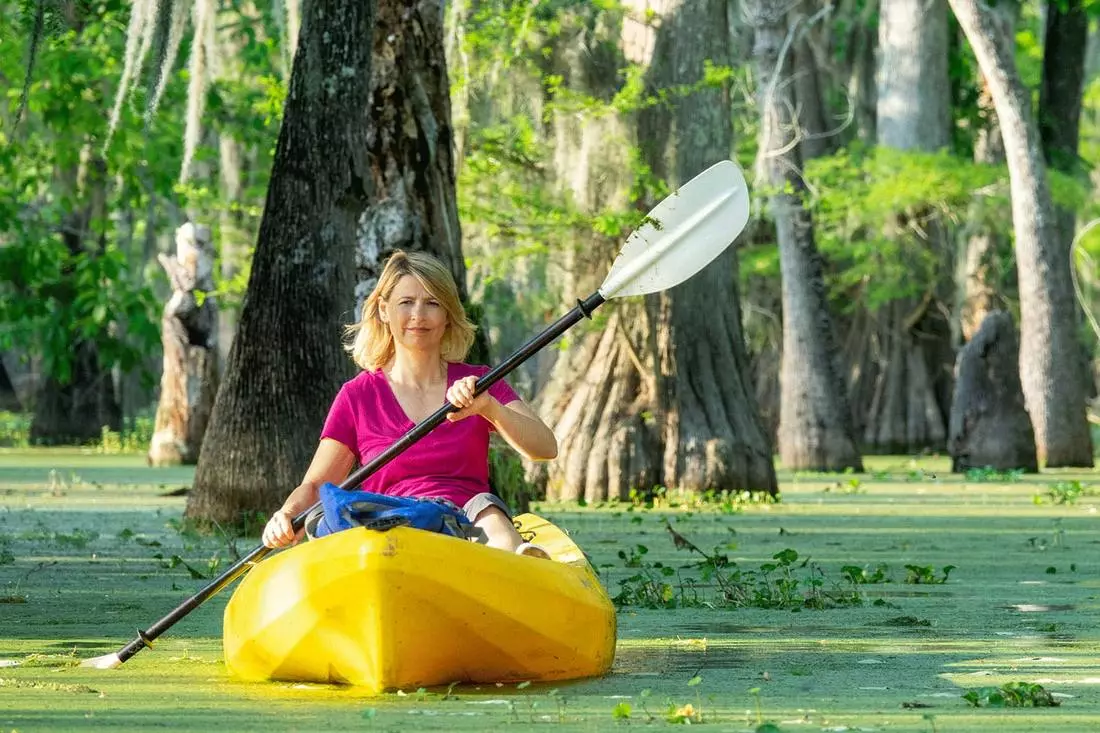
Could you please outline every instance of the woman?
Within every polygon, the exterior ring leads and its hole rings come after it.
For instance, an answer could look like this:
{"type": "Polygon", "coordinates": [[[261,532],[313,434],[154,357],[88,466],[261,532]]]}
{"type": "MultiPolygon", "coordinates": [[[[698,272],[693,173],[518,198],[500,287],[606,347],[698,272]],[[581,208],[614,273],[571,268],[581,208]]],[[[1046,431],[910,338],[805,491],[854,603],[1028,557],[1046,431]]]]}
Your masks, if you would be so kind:
{"type": "Polygon", "coordinates": [[[293,517],[317,503],[321,484],[342,482],[358,460],[363,465],[448,401],[458,409],[441,425],[364,481],[363,490],[396,496],[445,498],[463,509],[475,526],[483,530],[488,546],[545,558],[545,550],[522,541],[512,523],[507,506],[491,492],[488,482],[488,451],[490,431],[495,430],[515,449],[532,461],[554,459],[558,448],[554,434],[502,379],[475,398],[475,383],[489,368],[462,363],[474,339],[474,327],[463,310],[452,274],[442,263],[427,254],[396,252],[388,259],[376,286],[365,302],[361,322],[347,329],[355,337],[347,349],[362,372],[343,386],[332,404],[321,434],[320,443],[304,478],[268,522],[263,533],[263,544],[274,549],[298,541],[292,526],[293,517]]]}

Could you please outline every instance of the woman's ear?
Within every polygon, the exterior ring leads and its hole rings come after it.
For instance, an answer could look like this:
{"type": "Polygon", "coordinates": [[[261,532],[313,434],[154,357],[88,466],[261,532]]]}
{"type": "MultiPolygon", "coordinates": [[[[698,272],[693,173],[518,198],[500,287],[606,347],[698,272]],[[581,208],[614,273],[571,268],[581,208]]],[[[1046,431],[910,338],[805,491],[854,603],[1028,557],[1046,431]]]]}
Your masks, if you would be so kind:
{"type": "Polygon", "coordinates": [[[380,321],[384,323],[388,323],[388,317],[386,313],[386,304],[384,300],[380,300],[378,304],[378,316],[380,321]]]}

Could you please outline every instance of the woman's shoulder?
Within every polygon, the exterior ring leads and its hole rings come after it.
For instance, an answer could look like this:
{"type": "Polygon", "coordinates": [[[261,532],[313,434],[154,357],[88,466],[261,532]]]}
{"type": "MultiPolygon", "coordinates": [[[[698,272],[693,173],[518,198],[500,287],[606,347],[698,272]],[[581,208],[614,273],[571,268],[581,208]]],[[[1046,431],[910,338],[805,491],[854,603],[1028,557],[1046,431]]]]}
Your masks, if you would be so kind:
{"type": "Polygon", "coordinates": [[[455,379],[470,376],[474,376],[481,377],[490,371],[490,367],[485,365],[472,364],[463,362],[450,362],[449,368],[452,375],[455,379]]]}
{"type": "Polygon", "coordinates": [[[376,390],[380,380],[384,380],[384,375],[382,371],[378,370],[373,372],[364,370],[343,384],[340,391],[343,393],[354,396],[370,393],[376,390]]]}

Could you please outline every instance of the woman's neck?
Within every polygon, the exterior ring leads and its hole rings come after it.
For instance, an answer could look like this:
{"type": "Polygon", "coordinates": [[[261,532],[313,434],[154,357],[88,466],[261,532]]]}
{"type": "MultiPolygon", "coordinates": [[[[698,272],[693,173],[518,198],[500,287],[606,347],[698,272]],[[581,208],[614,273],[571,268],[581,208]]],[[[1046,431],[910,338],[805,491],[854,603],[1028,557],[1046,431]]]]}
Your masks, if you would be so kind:
{"type": "Polygon", "coordinates": [[[391,362],[383,369],[392,383],[421,390],[426,390],[441,384],[446,384],[447,376],[447,366],[438,353],[421,353],[402,351],[398,351],[391,362]]]}

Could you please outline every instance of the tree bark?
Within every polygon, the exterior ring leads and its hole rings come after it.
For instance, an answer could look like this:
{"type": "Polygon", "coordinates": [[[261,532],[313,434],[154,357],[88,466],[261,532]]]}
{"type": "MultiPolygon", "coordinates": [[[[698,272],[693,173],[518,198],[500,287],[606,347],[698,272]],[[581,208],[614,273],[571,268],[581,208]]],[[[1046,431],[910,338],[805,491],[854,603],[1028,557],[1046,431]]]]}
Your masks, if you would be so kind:
{"type": "MultiPolygon", "coordinates": [[[[1002,282],[996,267],[996,258],[1010,251],[1011,243],[1002,228],[989,221],[984,200],[980,197],[976,197],[968,213],[970,235],[960,238],[963,250],[960,254],[959,334],[956,341],[969,341],[977,331],[989,313],[994,310],[1006,308],[1007,284],[1002,282]]],[[[983,123],[976,136],[973,161],[980,164],[1001,165],[1005,163],[1004,148],[1001,131],[988,82],[979,71],[979,94],[977,102],[983,123]]],[[[998,22],[1001,26],[1001,40],[1010,45],[1006,53],[1015,54],[1015,25],[1019,9],[1018,3],[1013,0],[998,3],[995,7],[998,22]]]]}
{"type": "Polygon", "coordinates": [[[845,380],[840,368],[834,327],[825,292],[822,260],[814,241],[812,217],[803,200],[806,192],[794,133],[797,104],[783,52],[788,30],[786,11],[789,3],[778,0],[753,0],[742,5],[756,31],[754,53],[756,62],[761,119],[759,175],[769,192],[768,204],[776,224],[782,283],[783,339],[780,380],[779,454],[787,470],[862,470],[862,461],[853,428],[845,380]]]}
{"type": "MultiPolygon", "coordinates": [[[[656,416],[663,424],[663,483],[693,490],[747,488],[777,491],[771,447],[756,406],[742,330],[736,256],[729,251],[684,285],[647,297],[651,341],[656,344],[656,416]]],[[[730,157],[733,141],[728,87],[702,89],[677,99],[666,115],[650,109],[639,115],[639,142],[644,159],[656,175],[673,187],[682,185],[714,163],[730,157]]],[[[724,0],[681,0],[667,6],[646,83],[654,95],[662,89],[698,84],[704,77],[705,61],[719,66],[730,65],[730,45],[724,0]]]]}
{"type": "Polygon", "coordinates": [[[1003,311],[993,311],[986,319],[975,336],[960,352],[958,360],[958,375],[950,422],[949,451],[952,457],[952,472],[964,472],[971,469],[990,468],[1000,471],[1020,469],[1033,473],[1038,470],[1033,428],[1026,410],[1019,375],[1019,346],[1011,316],[1003,311]]]}
{"type": "Polygon", "coordinates": [[[353,307],[355,243],[369,199],[372,176],[368,137],[371,117],[371,48],[363,41],[372,37],[375,17],[374,0],[316,0],[305,6],[264,212],[237,334],[203,445],[185,515],[202,521],[236,522],[275,508],[300,480],[315,449],[320,428],[338,388],[351,374],[351,363],[342,347],[340,324],[347,321],[353,307]]]}
{"type": "MultiPolygon", "coordinates": [[[[830,154],[835,147],[836,133],[832,131],[823,96],[822,88],[823,82],[811,40],[813,29],[805,26],[811,20],[803,14],[798,17],[798,26],[795,30],[797,40],[792,51],[795,89],[794,95],[798,104],[799,139],[798,144],[803,162],[830,154]]],[[[802,13],[813,10],[814,4],[803,2],[802,13]]]]}
{"type": "MultiPolygon", "coordinates": [[[[736,269],[732,258],[724,256],[683,287],[643,301],[614,301],[603,308],[596,328],[579,327],[555,363],[537,406],[559,438],[559,459],[536,467],[535,475],[551,499],[628,499],[632,490],[646,493],[660,485],[689,489],[775,491],[775,480],[765,437],[752,402],[736,298],[730,288],[736,269]],[[703,319],[712,313],[713,331],[705,331],[703,319]]],[[[550,71],[561,76],[565,88],[608,104],[626,79],[618,72],[630,61],[645,67],[644,97],[667,93],[667,103],[633,113],[603,111],[553,111],[554,171],[565,198],[586,214],[648,209],[655,200],[630,198],[637,162],[631,160],[630,145],[636,141],[654,176],[674,187],[732,152],[726,87],[693,88],[703,80],[705,58],[721,66],[730,56],[726,3],[673,1],[647,6],[654,14],[649,22],[623,25],[617,15],[590,8],[570,14],[550,61],[550,71]]],[[[566,278],[566,300],[591,293],[607,271],[619,242],[596,234],[578,232],[578,242],[556,257],[566,278]]],[[[640,18],[643,3],[631,4],[640,18]]]]}
{"type": "Polygon", "coordinates": [[[950,145],[950,89],[947,64],[948,28],[945,0],[881,0],[879,23],[879,45],[881,57],[877,85],[877,137],[879,144],[902,150],[937,150],[950,145]]]}
{"type": "Polygon", "coordinates": [[[193,464],[197,462],[217,390],[217,310],[213,281],[214,255],[209,228],[188,222],[176,230],[177,253],[175,257],[160,256],[160,261],[168,275],[173,291],[165,307],[162,320],[163,367],[159,402],[147,462],[155,466],[193,464]]]}
{"type": "MultiPolygon", "coordinates": [[[[221,282],[230,282],[237,277],[249,256],[250,236],[244,225],[244,216],[241,210],[244,194],[245,154],[244,145],[228,130],[218,130],[217,135],[218,157],[218,183],[221,196],[218,226],[218,237],[221,282]]],[[[231,84],[239,81],[242,73],[241,52],[241,37],[227,28],[216,31],[217,64],[215,70],[221,80],[231,84]]],[[[240,304],[224,298],[218,307],[218,367],[219,375],[224,371],[236,333],[240,312],[240,304]]]]}
{"type": "MultiPolygon", "coordinates": [[[[249,238],[243,223],[243,215],[239,208],[243,200],[243,153],[241,143],[225,132],[218,135],[219,157],[219,175],[223,201],[219,224],[220,244],[220,277],[225,282],[231,281],[237,277],[248,255],[249,238]]],[[[222,303],[218,311],[218,356],[219,373],[224,371],[236,334],[239,316],[239,305],[222,303]]]]}
{"type": "Polygon", "coordinates": [[[0,358],[0,411],[21,412],[22,408],[18,395],[6,367],[0,358]]]}
{"type": "Polygon", "coordinates": [[[837,14],[851,19],[850,29],[847,35],[845,62],[847,73],[847,86],[848,104],[852,106],[855,123],[854,137],[865,142],[871,142],[877,139],[876,127],[877,93],[875,79],[876,56],[878,31],[876,26],[879,7],[879,0],[842,0],[842,7],[837,14]]]}
{"type": "MultiPolygon", "coordinates": [[[[537,410],[558,436],[559,450],[556,461],[529,466],[529,475],[549,499],[598,501],[610,498],[627,499],[631,489],[650,490],[661,480],[662,451],[657,436],[660,430],[651,409],[655,395],[652,346],[644,341],[649,329],[645,309],[634,301],[614,301],[601,308],[598,329],[579,324],[554,363],[545,386],[536,401],[537,410]]],[[[630,210],[632,120],[626,113],[552,110],[548,125],[552,148],[552,172],[560,198],[584,215],[630,210]]],[[[580,8],[562,15],[562,28],[550,48],[545,71],[559,77],[563,88],[607,104],[623,83],[618,71],[629,63],[623,54],[621,21],[595,7],[580,8]]],[[[555,267],[549,275],[560,282],[564,303],[593,293],[613,259],[616,245],[612,238],[577,227],[575,244],[557,252],[555,267]]],[[[651,26],[637,28],[642,37],[625,46],[635,62],[648,65],[653,49],[651,26]]]]}
{"type": "MultiPolygon", "coordinates": [[[[925,211],[898,215],[896,221],[885,223],[894,238],[909,241],[908,248],[933,251],[942,263],[922,298],[903,298],[876,316],[880,324],[879,336],[884,346],[879,364],[875,398],[869,407],[863,440],[877,452],[942,450],[946,437],[946,415],[949,408],[954,357],[950,322],[945,314],[954,290],[954,249],[949,246],[946,230],[936,213],[925,211]]],[[[901,150],[935,151],[949,146],[951,129],[947,7],[944,0],[882,0],[880,5],[879,36],[881,59],[877,79],[877,144],[901,150]]]]}
{"type": "Polygon", "coordinates": [[[1093,466],[1092,448],[1085,410],[1085,380],[1081,372],[1080,346],[1076,336],[1076,324],[1068,247],[1060,239],[1043,156],[1039,131],[1031,114],[1029,94],[1017,75],[1014,59],[1006,52],[994,14],[978,0],[949,0],[989,83],[1002,131],[1010,177],[1021,306],[1021,381],[1035,431],[1039,458],[1049,466],[1093,466]]]}
{"type": "MultiPolygon", "coordinates": [[[[386,259],[396,249],[428,252],[449,265],[467,309],[475,322],[480,321],[478,309],[470,307],[467,294],[466,271],[455,192],[454,139],[446,59],[444,55],[443,4],[432,0],[378,0],[370,84],[372,119],[366,134],[374,193],[363,218],[356,249],[356,302],[358,307],[374,287],[386,259]]],[[[481,328],[468,360],[485,364],[489,357],[485,330],[481,328]]]]}
{"type": "MultiPolygon", "coordinates": [[[[1039,104],[1039,130],[1046,162],[1055,169],[1066,172],[1074,172],[1081,168],[1078,149],[1088,34],[1088,19],[1082,0],[1065,0],[1064,4],[1048,3],[1039,104]]],[[[1068,243],[1073,231],[1063,231],[1068,243]]]]}
{"type": "MultiPolygon", "coordinates": [[[[1090,165],[1079,156],[1080,122],[1085,82],[1089,19],[1082,0],[1048,3],[1038,114],[1040,136],[1047,165],[1063,173],[1076,176],[1082,183],[1086,183],[1090,165]]],[[[1071,251],[1076,233],[1076,214],[1072,209],[1056,206],[1055,213],[1058,235],[1065,248],[1071,251]]],[[[1091,398],[1096,395],[1091,373],[1092,367],[1090,350],[1081,342],[1082,375],[1086,397],[1091,398]]],[[[1075,301],[1076,323],[1083,326],[1084,316],[1075,301]]]]}

